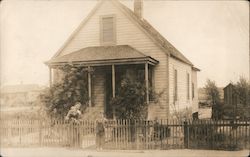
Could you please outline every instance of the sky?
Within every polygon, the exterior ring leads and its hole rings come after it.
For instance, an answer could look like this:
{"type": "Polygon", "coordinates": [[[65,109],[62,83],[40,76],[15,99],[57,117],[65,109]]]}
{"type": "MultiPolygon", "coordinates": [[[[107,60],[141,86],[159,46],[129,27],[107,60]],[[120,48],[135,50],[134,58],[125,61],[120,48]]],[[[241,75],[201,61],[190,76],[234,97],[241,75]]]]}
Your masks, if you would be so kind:
{"type": "MultiPolygon", "coordinates": [[[[171,43],[190,60],[195,66],[201,70],[198,74],[198,86],[203,87],[207,79],[214,80],[218,86],[225,86],[231,82],[236,82],[240,76],[249,77],[249,1],[190,1],[144,0],[144,4],[143,17],[147,20],[171,43]]],[[[1,3],[0,28],[0,62],[1,86],[17,84],[32,84],[49,85],[49,72],[48,67],[43,63],[52,57],[91,10],[98,1],[92,0],[5,0],[1,3]]],[[[133,7],[133,0],[121,0],[125,5],[132,9],[133,7]]]]}

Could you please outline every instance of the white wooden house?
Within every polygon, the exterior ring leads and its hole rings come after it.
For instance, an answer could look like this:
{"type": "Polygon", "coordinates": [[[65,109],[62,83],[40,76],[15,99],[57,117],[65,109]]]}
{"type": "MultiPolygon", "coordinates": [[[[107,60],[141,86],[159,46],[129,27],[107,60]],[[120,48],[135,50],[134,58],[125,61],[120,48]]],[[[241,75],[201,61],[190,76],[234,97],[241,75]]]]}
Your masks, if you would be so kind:
{"type": "Polygon", "coordinates": [[[153,103],[150,99],[149,92],[147,92],[147,103],[149,103],[149,118],[155,117],[162,118],[169,118],[174,108],[178,110],[184,109],[191,106],[193,112],[197,112],[198,108],[197,91],[197,72],[199,69],[195,68],[193,64],[143,18],[143,4],[142,0],[134,0],[134,11],[128,8],[117,0],[100,0],[89,14],[53,57],[47,63],[51,70],[51,83],[55,83],[59,78],[60,72],[57,68],[58,66],[70,63],[80,66],[90,67],[94,69],[94,73],[89,75],[88,79],[89,87],[89,112],[88,116],[95,115],[102,111],[106,113],[113,111],[108,110],[109,106],[106,96],[111,96],[115,97],[115,92],[117,81],[121,75],[129,75],[134,76],[142,71],[147,89],[151,86],[157,92],[164,92],[160,99],[159,103],[153,103]]]}

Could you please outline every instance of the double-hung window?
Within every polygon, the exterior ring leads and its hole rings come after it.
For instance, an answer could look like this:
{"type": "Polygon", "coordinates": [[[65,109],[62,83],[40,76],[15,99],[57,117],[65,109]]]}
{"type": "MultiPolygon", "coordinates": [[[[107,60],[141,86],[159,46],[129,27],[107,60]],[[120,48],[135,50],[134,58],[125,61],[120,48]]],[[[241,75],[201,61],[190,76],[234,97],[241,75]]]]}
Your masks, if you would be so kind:
{"type": "Polygon", "coordinates": [[[174,101],[177,101],[178,97],[178,74],[176,68],[174,71],[174,101]]]}
{"type": "Polygon", "coordinates": [[[190,75],[191,74],[187,73],[187,100],[190,100],[190,75]]]}
{"type": "Polygon", "coordinates": [[[116,42],[116,31],[115,16],[113,15],[109,15],[105,16],[101,16],[100,19],[100,39],[101,45],[114,45],[116,42]]]}

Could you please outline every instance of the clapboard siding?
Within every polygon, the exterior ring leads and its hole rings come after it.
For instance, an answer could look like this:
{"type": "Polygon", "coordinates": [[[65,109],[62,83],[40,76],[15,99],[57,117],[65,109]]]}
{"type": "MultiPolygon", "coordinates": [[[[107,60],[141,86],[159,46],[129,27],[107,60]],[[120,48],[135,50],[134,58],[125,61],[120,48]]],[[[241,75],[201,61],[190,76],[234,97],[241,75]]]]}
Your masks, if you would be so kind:
{"type": "MultiPolygon", "coordinates": [[[[192,93],[192,70],[191,66],[180,61],[174,58],[170,57],[169,64],[170,64],[169,69],[169,99],[170,97],[169,101],[170,105],[171,106],[175,105],[177,110],[185,109],[187,107],[192,107],[192,95],[190,95],[190,98],[188,101],[187,94],[187,74],[188,72],[190,76],[189,85],[190,85],[189,90],[190,94],[192,93]],[[177,101],[174,101],[174,79],[174,72],[176,69],[178,74],[177,81],[177,93],[178,91],[177,101]]],[[[170,107],[170,112],[172,108],[173,107],[170,107]]]]}
{"type": "Polygon", "coordinates": [[[155,68],[155,90],[159,92],[164,90],[165,92],[161,99],[161,106],[156,107],[156,113],[162,116],[167,116],[168,108],[168,78],[167,73],[168,65],[168,61],[166,53],[162,51],[162,49],[157,45],[154,42],[137,24],[124,13],[117,8],[111,1],[105,1],[95,13],[91,17],[87,22],[72,39],[66,46],[62,51],[60,55],[64,55],[86,47],[93,46],[100,46],[100,16],[107,15],[116,15],[116,28],[117,34],[116,41],[117,45],[129,45],[142,52],[146,55],[150,56],[158,60],[159,64],[155,68]]]}
{"type": "Polygon", "coordinates": [[[93,86],[92,93],[92,99],[93,99],[92,101],[94,106],[97,107],[104,109],[102,108],[104,108],[105,96],[105,73],[104,69],[100,68],[96,68],[93,76],[92,77],[93,82],[92,83],[92,88],[93,86]]]}

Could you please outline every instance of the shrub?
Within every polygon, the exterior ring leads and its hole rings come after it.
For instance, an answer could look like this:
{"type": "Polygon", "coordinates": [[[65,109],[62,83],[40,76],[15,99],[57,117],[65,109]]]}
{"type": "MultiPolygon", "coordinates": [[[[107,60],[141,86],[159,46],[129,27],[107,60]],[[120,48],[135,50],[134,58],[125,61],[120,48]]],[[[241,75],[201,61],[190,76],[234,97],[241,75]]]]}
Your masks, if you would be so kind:
{"type": "Polygon", "coordinates": [[[64,76],[61,82],[56,84],[52,85],[52,87],[46,90],[40,95],[41,103],[44,105],[49,116],[55,118],[64,118],[67,114],[71,107],[71,106],[75,105],[76,102],[80,102],[82,104],[81,107],[82,112],[87,106],[88,98],[87,80],[87,76],[88,70],[82,67],[76,67],[69,65],[67,65],[59,68],[64,72],[64,76]]]}
{"type": "Polygon", "coordinates": [[[146,117],[147,109],[147,105],[145,100],[146,94],[146,90],[144,84],[138,81],[132,81],[128,78],[124,78],[121,83],[121,87],[119,87],[115,98],[112,99],[110,103],[115,109],[115,114],[116,118],[121,119],[145,119],[146,117]]]}

